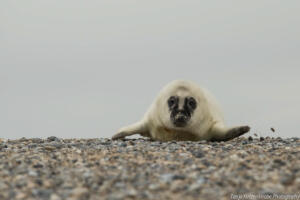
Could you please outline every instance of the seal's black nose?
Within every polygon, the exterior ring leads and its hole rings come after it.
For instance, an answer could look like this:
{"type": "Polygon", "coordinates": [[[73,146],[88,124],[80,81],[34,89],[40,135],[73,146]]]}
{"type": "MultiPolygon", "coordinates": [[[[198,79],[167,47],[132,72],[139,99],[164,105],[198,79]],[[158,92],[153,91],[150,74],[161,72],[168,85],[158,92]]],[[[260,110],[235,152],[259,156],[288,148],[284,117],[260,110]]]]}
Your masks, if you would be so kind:
{"type": "Polygon", "coordinates": [[[178,122],[182,122],[180,123],[186,122],[187,118],[184,114],[179,114],[177,116],[176,114],[175,120],[178,122]]]}
{"type": "Polygon", "coordinates": [[[174,118],[174,122],[172,122],[176,125],[174,126],[180,127],[184,127],[187,123],[188,119],[187,114],[186,116],[184,112],[180,112],[176,114],[174,118]]]}

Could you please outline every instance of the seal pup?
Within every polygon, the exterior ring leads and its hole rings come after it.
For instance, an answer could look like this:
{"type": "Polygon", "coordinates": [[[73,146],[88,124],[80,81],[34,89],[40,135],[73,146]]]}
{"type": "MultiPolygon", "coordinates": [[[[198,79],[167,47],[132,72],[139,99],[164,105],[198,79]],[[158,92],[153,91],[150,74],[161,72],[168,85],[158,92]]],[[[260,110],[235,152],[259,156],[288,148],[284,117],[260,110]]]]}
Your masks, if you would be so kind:
{"type": "Polygon", "coordinates": [[[120,129],[112,138],[113,140],[125,138],[127,136],[138,134],[145,137],[148,137],[154,140],[165,141],[177,140],[178,141],[196,141],[200,140],[215,141],[227,141],[240,136],[246,133],[250,130],[249,126],[226,127],[224,121],[222,113],[214,97],[205,89],[200,87],[193,82],[182,80],[175,80],[164,87],[160,92],[142,119],[138,122],[120,129]]]}

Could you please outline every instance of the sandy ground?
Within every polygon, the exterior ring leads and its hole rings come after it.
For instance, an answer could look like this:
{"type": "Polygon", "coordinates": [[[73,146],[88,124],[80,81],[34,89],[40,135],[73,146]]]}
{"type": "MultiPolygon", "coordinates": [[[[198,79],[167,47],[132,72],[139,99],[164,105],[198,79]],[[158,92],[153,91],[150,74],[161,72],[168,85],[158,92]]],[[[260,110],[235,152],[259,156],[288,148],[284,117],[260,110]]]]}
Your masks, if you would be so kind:
{"type": "Polygon", "coordinates": [[[112,200],[123,199],[255,199],[300,199],[300,139],[296,138],[283,139],[279,138],[239,138],[226,142],[168,142],[164,143],[142,139],[112,141],[108,139],[61,139],[54,137],[43,139],[38,138],[13,140],[0,139],[0,199],[44,199],[48,200],[75,199],[108,199],[112,200]]]}

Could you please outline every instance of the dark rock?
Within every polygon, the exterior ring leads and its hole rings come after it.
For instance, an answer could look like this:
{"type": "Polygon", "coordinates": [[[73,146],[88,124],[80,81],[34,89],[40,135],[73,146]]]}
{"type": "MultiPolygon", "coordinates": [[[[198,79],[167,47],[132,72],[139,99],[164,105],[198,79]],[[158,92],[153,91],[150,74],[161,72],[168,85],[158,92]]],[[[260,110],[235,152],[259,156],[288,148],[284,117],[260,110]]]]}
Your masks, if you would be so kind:
{"type": "Polygon", "coordinates": [[[43,165],[41,164],[36,164],[32,166],[35,168],[43,168],[43,165]]]}
{"type": "Polygon", "coordinates": [[[274,162],[274,164],[281,166],[287,165],[286,164],[283,160],[279,159],[276,159],[272,162],[274,162]]]}
{"type": "Polygon", "coordinates": [[[245,140],[243,141],[242,142],[243,146],[244,145],[248,144],[248,142],[249,141],[245,140]]]}
{"type": "Polygon", "coordinates": [[[192,155],[197,158],[201,158],[205,156],[205,153],[203,151],[199,150],[198,151],[194,151],[193,150],[192,155]]]}
{"type": "Polygon", "coordinates": [[[59,139],[58,138],[54,136],[51,136],[47,138],[47,141],[51,142],[54,141],[59,141],[59,139]]]}

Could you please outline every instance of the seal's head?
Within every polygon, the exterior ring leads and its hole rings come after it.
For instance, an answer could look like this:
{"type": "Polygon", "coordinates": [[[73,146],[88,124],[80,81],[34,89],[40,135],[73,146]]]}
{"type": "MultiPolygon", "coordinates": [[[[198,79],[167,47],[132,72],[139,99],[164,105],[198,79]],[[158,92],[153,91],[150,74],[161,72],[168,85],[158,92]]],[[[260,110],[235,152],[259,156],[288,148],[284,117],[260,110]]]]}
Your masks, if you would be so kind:
{"type": "Polygon", "coordinates": [[[206,102],[204,94],[200,88],[195,84],[191,82],[178,80],[170,83],[162,90],[154,105],[152,112],[154,117],[153,116],[153,121],[158,121],[162,127],[172,130],[188,132],[192,132],[195,130],[200,128],[200,124],[205,123],[205,120],[208,119],[207,114],[206,102]]]}

